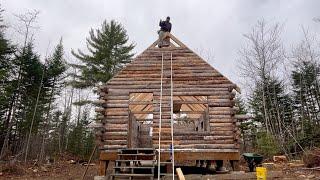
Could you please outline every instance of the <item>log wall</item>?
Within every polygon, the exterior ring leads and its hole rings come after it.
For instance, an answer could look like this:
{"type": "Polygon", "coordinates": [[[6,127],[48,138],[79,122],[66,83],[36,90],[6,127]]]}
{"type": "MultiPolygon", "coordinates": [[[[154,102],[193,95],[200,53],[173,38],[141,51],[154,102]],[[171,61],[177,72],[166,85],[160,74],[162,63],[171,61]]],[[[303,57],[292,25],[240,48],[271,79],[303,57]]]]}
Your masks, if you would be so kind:
{"type": "Polygon", "coordinates": [[[184,131],[176,128],[174,132],[175,149],[220,149],[224,151],[231,150],[237,150],[239,147],[239,133],[237,121],[235,114],[236,110],[234,107],[234,90],[237,86],[230,81],[189,49],[185,47],[172,47],[168,48],[149,48],[137,57],[104,86],[99,88],[101,109],[96,110],[102,114],[100,117],[101,127],[97,132],[97,139],[101,149],[116,149],[128,147],[128,141],[131,137],[128,136],[129,121],[129,99],[130,93],[153,93],[153,145],[156,149],[158,145],[158,139],[160,112],[160,97],[161,63],[162,55],[164,59],[163,89],[162,110],[162,131],[161,136],[163,148],[168,148],[170,137],[170,61],[172,52],[173,84],[173,96],[207,96],[207,109],[205,113],[207,120],[205,125],[207,129],[198,132],[194,131],[184,131]]]}

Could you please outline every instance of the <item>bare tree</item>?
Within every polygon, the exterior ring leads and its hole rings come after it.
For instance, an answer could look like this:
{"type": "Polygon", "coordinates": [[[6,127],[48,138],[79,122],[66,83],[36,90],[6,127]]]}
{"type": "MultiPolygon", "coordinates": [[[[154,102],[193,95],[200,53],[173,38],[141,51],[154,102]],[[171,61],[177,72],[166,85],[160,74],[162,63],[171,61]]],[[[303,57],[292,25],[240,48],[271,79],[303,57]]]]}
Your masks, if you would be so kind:
{"type": "Polygon", "coordinates": [[[37,24],[37,20],[39,16],[40,12],[41,11],[36,10],[27,11],[27,12],[23,14],[14,14],[14,15],[18,20],[20,24],[16,27],[13,27],[17,32],[23,36],[24,36],[23,48],[25,48],[28,42],[31,42],[33,39],[33,31],[38,29],[40,28],[37,24]]]}
{"type": "Polygon", "coordinates": [[[243,35],[245,36],[246,42],[245,46],[240,49],[239,54],[240,54],[239,67],[241,76],[246,77],[246,79],[249,79],[249,83],[254,85],[249,87],[259,88],[262,94],[263,108],[264,115],[263,116],[267,131],[268,132],[272,129],[272,125],[270,121],[269,111],[266,105],[267,97],[266,91],[267,87],[267,80],[274,75],[278,68],[279,63],[284,60],[284,52],[280,36],[281,34],[281,27],[279,23],[272,25],[268,25],[265,20],[259,20],[249,33],[243,35]]]}

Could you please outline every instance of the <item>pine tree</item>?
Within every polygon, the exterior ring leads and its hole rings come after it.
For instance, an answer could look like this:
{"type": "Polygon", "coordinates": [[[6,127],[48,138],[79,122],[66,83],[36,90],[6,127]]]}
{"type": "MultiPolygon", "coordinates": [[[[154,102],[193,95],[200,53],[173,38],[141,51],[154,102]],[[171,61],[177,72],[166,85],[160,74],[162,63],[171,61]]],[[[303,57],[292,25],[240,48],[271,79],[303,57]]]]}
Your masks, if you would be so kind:
{"type": "MultiPolygon", "coordinates": [[[[26,48],[22,51],[21,55],[18,55],[17,58],[18,62],[21,63],[21,88],[20,92],[21,96],[20,100],[18,104],[19,105],[19,109],[17,118],[20,122],[20,129],[22,133],[26,134],[30,127],[34,110],[36,104],[39,87],[43,86],[41,81],[43,73],[45,67],[40,61],[39,55],[34,52],[33,44],[29,43],[26,48]]],[[[36,133],[38,128],[37,127],[41,121],[44,109],[43,103],[46,93],[43,89],[42,89],[39,101],[40,101],[37,110],[33,131],[36,133]]]]}
{"type": "MultiPolygon", "coordinates": [[[[55,50],[52,55],[52,56],[48,58],[48,62],[46,64],[46,71],[43,86],[47,93],[45,97],[46,104],[45,106],[46,110],[44,117],[42,129],[42,137],[41,154],[40,158],[43,159],[46,152],[45,153],[46,142],[45,142],[49,135],[48,131],[49,129],[53,131],[57,129],[50,129],[51,127],[51,118],[52,114],[51,113],[54,109],[53,104],[56,99],[60,94],[63,87],[63,83],[64,73],[66,70],[66,63],[63,57],[64,53],[63,45],[62,42],[62,38],[59,43],[55,48],[55,50]]],[[[59,119],[59,116],[55,118],[59,119]]],[[[54,115],[57,116],[57,114],[54,115]]]]}
{"type": "MultiPolygon", "coordinates": [[[[2,13],[4,10],[0,8],[0,137],[5,137],[9,127],[9,120],[8,116],[10,110],[11,100],[11,95],[13,94],[14,88],[13,83],[11,82],[14,71],[13,70],[13,65],[12,58],[13,54],[15,51],[15,47],[10,44],[9,40],[5,38],[5,25],[3,24],[2,13]]],[[[0,138],[0,150],[3,145],[4,141],[4,138],[0,138]]]]}
{"type": "Polygon", "coordinates": [[[320,66],[316,62],[308,61],[303,61],[299,63],[296,63],[293,72],[292,70],[293,89],[295,101],[294,105],[295,109],[296,115],[299,121],[299,126],[301,127],[300,138],[300,142],[303,146],[307,147],[311,147],[320,144],[320,134],[318,130],[320,126],[319,122],[320,114],[320,103],[319,105],[320,97],[320,86],[319,88],[320,66]]]}
{"type": "Polygon", "coordinates": [[[277,149],[281,148],[284,153],[287,153],[289,148],[285,143],[291,137],[287,130],[288,126],[291,126],[293,122],[293,113],[292,106],[293,102],[289,94],[285,92],[284,83],[274,78],[269,78],[264,82],[266,83],[263,90],[262,86],[255,87],[255,90],[252,95],[249,99],[249,106],[253,115],[253,120],[256,125],[260,123],[262,128],[258,128],[258,131],[256,132],[257,138],[257,142],[258,148],[262,148],[262,151],[266,151],[265,153],[269,155],[275,151],[269,152],[270,149],[266,148],[266,144],[262,144],[267,142],[267,146],[272,145],[277,149]],[[265,105],[266,109],[262,108],[263,100],[263,94],[265,97],[265,105]],[[266,119],[265,114],[269,120],[267,124],[263,119],[266,119]],[[269,129],[269,131],[265,131],[265,129],[269,129]],[[263,137],[268,136],[267,139],[263,137]]]}
{"type": "Polygon", "coordinates": [[[68,138],[69,140],[68,151],[83,158],[85,158],[89,156],[94,146],[94,137],[91,132],[88,128],[89,122],[89,112],[87,108],[85,108],[82,112],[82,118],[76,123],[71,126],[70,132],[68,138]]]}
{"type": "Polygon", "coordinates": [[[59,95],[62,87],[63,85],[63,81],[62,81],[65,76],[64,72],[66,71],[67,67],[66,62],[63,56],[64,56],[64,49],[62,41],[62,38],[59,43],[55,48],[55,50],[51,57],[50,57],[48,62],[46,66],[47,66],[47,71],[46,76],[48,84],[46,86],[51,88],[51,93],[50,97],[57,95],[59,95]]]}
{"type": "Polygon", "coordinates": [[[86,54],[79,49],[78,52],[72,51],[72,53],[77,59],[81,61],[82,65],[74,65],[75,67],[80,68],[81,72],[81,77],[77,76],[77,79],[71,83],[74,87],[83,88],[95,86],[98,83],[105,83],[127,63],[129,62],[133,55],[131,52],[135,46],[132,44],[128,44],[128,38],[127,33],[123,26],[119,23],[113,20],[109,22],[104,21],[100,29],[93,30],[92,28],[89,34],[89,38],[87,38],[87,47],[90,54],[86,54]]]}

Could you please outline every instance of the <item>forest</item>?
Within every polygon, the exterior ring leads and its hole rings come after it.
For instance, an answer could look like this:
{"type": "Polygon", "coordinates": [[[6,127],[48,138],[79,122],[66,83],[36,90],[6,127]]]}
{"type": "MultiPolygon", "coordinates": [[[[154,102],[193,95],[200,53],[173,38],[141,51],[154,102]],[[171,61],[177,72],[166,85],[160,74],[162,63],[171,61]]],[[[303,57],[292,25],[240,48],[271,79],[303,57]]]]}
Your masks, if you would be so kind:
{"type": "MultiPolygon", "coordinates": [[[[65,55],[63,36],[51,51],[44,57],[34,49],[35,43],[34,39],[37,34],[37,20],[42,14],[35,10],[31,10],[14,16],[19,22],[22,28],[17,30],[22,43],[15,43],[7,34],[6,20],[1,14],[0,28],[0,159],[4,161],[26,161],[35,160],[41,163],[66,153],[84,159],[88,159],[95,146],[95,140],[94,129],[97,116],[94,112],[96,96],[96,87],[106,82],[134,58],[133,50],[136,46],[129,39],[125,26],[115,20],[104,20],[99,28],[89,30],[87,38],[83,37],[87,46],[86,50],[72,50],[71,54],[76,58],[77,62],[70,61],[65,55]]],[[[299,43],[294,45],[285,44],[282,39],[284,24],[280,22],[272,22],[262,19],[256,22],[248,32],[241,32],[244,44],[238,51],[237,66],[242,85],[243,93],[237,97],[237,104],[240,113],[249,115],[251,119],[241,122],[242,152],[256,151],[268,157],[275,155],[284,154],[290,158],[300,157],[306,151],[320,146],[320,74],[319,45],[318,34],[311,34],[307,28],[302,26],[301,31],[295,33],[304,35],[299,43]]],[[[320,25],[319,19],[314,19],[314,23],[320,25]]],[[[2,14],[6,9],[0,9],[2,14]]]]}

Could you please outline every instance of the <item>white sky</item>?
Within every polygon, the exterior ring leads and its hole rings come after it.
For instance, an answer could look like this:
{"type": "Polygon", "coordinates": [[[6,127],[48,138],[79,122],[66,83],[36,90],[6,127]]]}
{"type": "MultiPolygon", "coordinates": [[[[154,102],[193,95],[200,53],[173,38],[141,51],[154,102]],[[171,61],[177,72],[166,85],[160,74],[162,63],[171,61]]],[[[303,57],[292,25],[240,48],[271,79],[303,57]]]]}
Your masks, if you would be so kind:
{"type": "MultiPolygon", "coordinates": [[[[52,50],[62,36],[64,43],[67,59],[73,58],[70,54],[71,49],[85,49],[85,39],[88,35],[90,28],[98,28],[104,19],[110,20],[114,19],[122,23],[127,30],[130,40],[136,44],[135,52],[139,54],[153,42],[157,37],[158,22],[160,18],[164,19],[166,16],[170,16],[173,26],[172,33],[185,44],[195,51],[209,52],[214,54],[214,58],[210,58],[209,63],[234,82],[238,84],[241,80],[238,76],[238,71],[236,66],[238,57],[238,50],[244,42],[243,34],[249,32],[251,28],[259,19],[263,18],[272,23],[279,22],[284,24],[283,34],[282,38],[285,44],[288,49],[295,45],[302,37],[301,27],[302,25],[314,32],[319,32],[320,28],[320,23],[316,23],[313,18],[320,17],[320,1],[313,0],[205,0],[134,0],[48,0],[2,0],[0,4],[5,10],[4,16],[6,23],[13,27],[17,25],[17,21],[13,14],[18,14],[32,9],[36,9],[40,11],[40,17],[38,23],[40,27],[35,37],[35,48],[44,57],[49,43],[52,50]]],[[[7,34],[16,41],[21,38],[10,27],[7,34]]]]}

